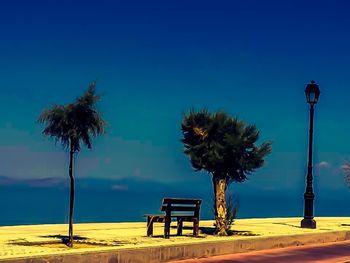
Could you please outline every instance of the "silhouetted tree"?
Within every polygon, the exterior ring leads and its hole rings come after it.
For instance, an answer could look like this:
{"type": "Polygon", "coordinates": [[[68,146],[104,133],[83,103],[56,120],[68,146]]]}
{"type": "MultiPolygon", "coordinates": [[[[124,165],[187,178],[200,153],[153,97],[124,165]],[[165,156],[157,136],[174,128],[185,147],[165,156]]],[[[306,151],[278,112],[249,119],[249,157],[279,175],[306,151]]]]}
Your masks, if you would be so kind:
{"type": "Polygon", "coordinates": [[[185,147],[184,153],[189,156],[192,166],[197,171],[204,170],[211,174],[214,189],[216,226],[216,234],[221,235],[227,235],[228,224],[227,219],[226,188],[232,182],[242,182],[246,180],[248,175],[264,164],[264,157],[271,152],[271,142],[265,142],[259,147],[255,144],[259,137],[259,132],[254,125],[247,125],[242,121],[230,116],[223,112],[210,113],[206,110],[197,111],[193,110],[184,116],[182,123],[183,142],[185,147]]]}
{"type": "Polygon", "coordinates": [[[41,114],[38,121],[46,126],[42,132],[43,135],[51,137],[55,139],[55,141],[61,143],[64,148],[69,151],[69,167],[70,189],[69,223],[69,238],[66,245],[73,247],[73,212],[75,191],[74,180],[74,155],[78,153],[81,148],[81,144],[85,145],[88,149],[92,149],[92,139],[98,135],[103,134],[105,127],[105,121],[102,119],[101,114],[96,108],[96,104],[100,98],[99,96],[95,95],[96,82],[94,81],[89,86],[84,95],[80,97],[73,103],[66,105],[56,105],[49,109],[44,110],[41,114]]]}

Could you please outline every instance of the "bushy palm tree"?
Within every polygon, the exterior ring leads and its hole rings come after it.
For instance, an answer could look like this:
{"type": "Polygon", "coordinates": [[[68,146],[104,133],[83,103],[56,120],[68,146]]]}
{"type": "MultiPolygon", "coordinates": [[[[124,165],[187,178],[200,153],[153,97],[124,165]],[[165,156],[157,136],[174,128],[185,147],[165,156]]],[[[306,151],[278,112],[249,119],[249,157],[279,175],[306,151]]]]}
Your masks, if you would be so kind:
{"type": "Polygon", "coordinates": [[[92,82],[83,96],[79,97],[75,102],[67,105],[56,105],[51,108],[44,110],[41,114],[38,121],[46,126],[42,132],[43,135],[54,138],[56,142],[59,142],[65,149],[69,151],[69,167],[70,189],[69,223],[69,237],[66,244],[71,247],[73,246],[73,212],[75,191],[74,174],[74,155],[80,151],[81,145],[85,145],[88,149],[92,149],[92,139],[98,135],[103,134],[105,127],[105,121],[102,119],[101,114],[96,108],[96,103],[99,101],[100,97],[95,94],[96,82],[92,82]]]}
{"type": "Polygon", "coordinates": [[[184,153],[189,156],[192,166],[196,171],[205,170],[211,175],[214,189],[216,226],[216,234],[221,235],[227,235],[228,226],[227,217],[226,190],[230,182],[242,182],[246,180],[248,175],[264,164],[264,157],[271,152],[271,142],[264,142],[261,146],[257,146],[256,143],[259,137],[259,132],[255,125],[247,125],[242,121],[230,116],[224,112],[210,113],[206,110],[197,111],[193,110],[184,116],[182,123],[183,142],[185,147],[184,153]]]}

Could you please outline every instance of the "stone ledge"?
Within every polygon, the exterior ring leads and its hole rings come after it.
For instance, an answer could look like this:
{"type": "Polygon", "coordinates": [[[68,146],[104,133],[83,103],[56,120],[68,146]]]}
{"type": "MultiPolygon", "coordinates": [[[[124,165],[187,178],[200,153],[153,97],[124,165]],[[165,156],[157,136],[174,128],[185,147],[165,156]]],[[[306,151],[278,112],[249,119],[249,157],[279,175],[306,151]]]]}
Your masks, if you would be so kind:
{"type": "Polygon", "coordinates": [[[287,247],[304,245],[308,244],[325,243],[350,240],[350,231],[331,231],[333,232],[275,236],[263,237],[250,237],[245,239],[233,240],[212,241],[188,244],[179,244],[147,247],[131,249],[122,249],[99,252],[91,252],[51,255],[31,257],[7,259],[0,260],[1,263],[93,263],[157,263],[185,259],[197,258],[214,256],[227,254],[247,252],[262,250],[266,249],[287,247]]]}

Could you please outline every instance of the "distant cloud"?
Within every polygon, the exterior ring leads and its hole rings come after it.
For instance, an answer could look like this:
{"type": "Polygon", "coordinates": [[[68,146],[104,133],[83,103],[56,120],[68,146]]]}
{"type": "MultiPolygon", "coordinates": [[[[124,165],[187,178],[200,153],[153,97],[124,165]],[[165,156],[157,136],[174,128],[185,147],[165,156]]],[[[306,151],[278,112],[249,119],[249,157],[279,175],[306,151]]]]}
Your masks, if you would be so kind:
{"type": "Polygon", "coordinates": [[[109,165],[110,165],[112,161],[110,157],[109,159],[108,157],[104,159],[104,164],[109,165]]]}
{"type": "MultiPolygon", "coordinates": [[[[0,174],[14,178],[22,178],[33,179],[57,177],[62,177],[67,175],[67,170],[68,160],[67,155],[64,151],[58,152],[35,151],[27,147],[22,147],[10,146],[8,147],[0,147],[0,174]]],[[[76,163],[76,174],[80,177],[88,176],[91,171],[96,170],[99,166],[99,160],[98,158],[78,156],[76,163]]]]}
{"type": "Polygon", "coordinates": [[[51,187],[66,186],[68,182],[68,180],[64,180],[67,178],[59,177],[41,178],[37,179],[29,178],[30,179],[22,178],[15,178],[3,176],[0,175],[0,185],[8,185],[6,186],[13,185],[25,185],[33,187],[51,187]]]}
{"type": "Polygon", "coordinates": [[[98,170],[95,171],[99,177],[114,179],[137,178],[141,180],[150,181],[154,181],[168,183],[186,180],[188,181],[188,174],[192,174],[193,181],[199,176],[193,172],[187,158],[182,152],[180,141],[178,145],[178,149],[171,146],[166,146],[154,144],[152,141],[132,140],[119,137],[108,137],[107,135],[106,139],[101,147],[96,147],[93,154],[101,159],[101,165],[98,170]]]}
{"type": "Polygon", "coordinates": [[[8,129],[12,129],[13,127],[13,126],[12,122],[6,122],[5,124],[5,128],[8,129]]]}
{"type": "Polygon", "coordinates": [[[140,169],[134,169],[133,174],[133,176],[137,176],[135,177],[140,176],[141,172],[140,169]]]}
{"type": "Polygon", "coordinates": [[[329,162],[325,161],[323,161],[319,163],[318,162],[317,167],[322,169],[323,168],[329,168],[331,166],[329,162]]]}
{"type": "MultiPolygon", "coordinates": [[[[55,145],[54,141],[43,137],[40,132],[31,132],[24,130],[20,130],[13,127],[11,122],[7,122],[4,128],[0,128],[0,174],[15,179],[31,179],[56,178],[61,178],[67,176],[68,170],[68,155],[59,144],[55,145]]],[[[85,149],[77,156],[75,164],[77,169],[75,170],[77,177],[84,177],[89,176],[100,167],[100,158],[91,156],[85,149]]],[[[48,182],[40,181],[41,184],[51,183],[50,179],[48,182]]],[[[39,185],[39,182],[34,183],[39,185]]]]}
{"type": "Polygon", "coordinates": [[[116,185],[112,185],[111,188],[112,190],[123,191],[127,191],[129,189],[127,185],[122,185],[114,184],[116,185]]]}

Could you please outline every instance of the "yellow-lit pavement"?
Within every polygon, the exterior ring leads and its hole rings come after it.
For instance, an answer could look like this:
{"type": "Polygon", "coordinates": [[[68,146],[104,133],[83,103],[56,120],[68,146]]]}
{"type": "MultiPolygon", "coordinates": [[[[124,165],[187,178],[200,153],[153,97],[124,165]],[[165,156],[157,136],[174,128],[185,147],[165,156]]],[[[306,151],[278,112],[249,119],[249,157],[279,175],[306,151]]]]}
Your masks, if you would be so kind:
{"type": "Polygon", "coordinates": [[[207,230],[213,229],[213,221],[200,221],[201,232],[198,238],[193,237],[191,228],[184,227],[183,236],[176,236],[176,223],[171,230],[171,236],[169,240],[162,237],[164,225],[159,223],[155,224],[154,237],[146,237],[146,222],[116,223],[100,223],[76,224],[74,228],[74,234],[80,238],[74,248],[69,248],[59,243],[61,237],[67,234],[68,228],[66,224],[19,226],[6,226],[0,227],[0,260],[33,257],[41,257],[53,255],[61,255],[104,252],[136,249],[177,247],[183,252],[180,256],[167,254],[171,259],[191,258],[203,254],[210,256],[239,252],[253,251],[275,247],[300,245],[321,242],[350,239],[350,217],[329,218],[317,218],[317,229],[300,229],[300,218],[238,219],[233,226],[234,235],[226,237],[219,237],[211,235],[207,230]],[[207,250],[207,246],[212,246],[212,250],[207,250]],[[229,253],[226,244],[231,247],[229,253]],[[314,234],[319,235],[315,241],[314,234]],[[185,246],[185,250],[180,249],[185,246]]]}

